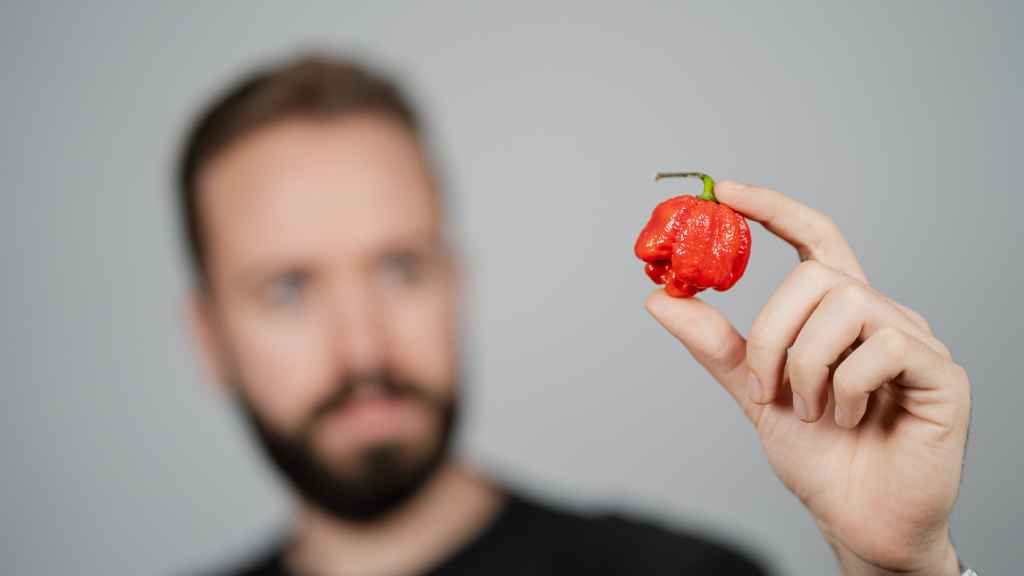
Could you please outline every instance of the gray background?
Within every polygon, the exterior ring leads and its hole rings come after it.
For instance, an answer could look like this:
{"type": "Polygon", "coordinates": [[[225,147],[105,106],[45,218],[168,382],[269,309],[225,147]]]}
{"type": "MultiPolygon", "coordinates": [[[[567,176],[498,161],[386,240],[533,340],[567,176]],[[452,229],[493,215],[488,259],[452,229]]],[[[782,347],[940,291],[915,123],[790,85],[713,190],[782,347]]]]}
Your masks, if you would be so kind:
{"type": "MultiPolygon", "coordinates": [[[[27,3],[2,7],[0,32],[3,207],[0,211],[0,252],[3,258],[0,347],[3,370],[0,558],[7,574],[166,574],[242,553],[271,534],[287,513],[287,499],[254,450],[228,402],[208,383],[192,353],[181,315],[186,280],[179,254],[169,180],[175,143],[188,116],[205,98],[247,67],[306,46],[330,47],[365,55],[405,79],[429,118],[447,166],[469,273],[469,416],[460,447],[468,457],[541,493],[580,506],[613,504],[704,529],[752,547],[785,574],[833,574],[832,557],[798,503],[774,478],[748,425],[725,394],[641,308],[651,287],[631,253],[632,242],[654,203],[679,188],[650,182],[655,169],[690,169],[778,188],[835,217],[878,288],[924,313],[973,378],[974,420],[953,534],[963,554],[989,575],[1020,573],[1024,510],[1017,475],[1022,466],[1020,361],[1021,197],[1019,183],[1022,83],[1021,2],[794,2],[532,5],[345,3],[257,8],[255,3],[27,3]]],[[[735,290],[708,295],[744,330],[796,259],[790,249],[756,226],[751,267],[735,290]]]]}

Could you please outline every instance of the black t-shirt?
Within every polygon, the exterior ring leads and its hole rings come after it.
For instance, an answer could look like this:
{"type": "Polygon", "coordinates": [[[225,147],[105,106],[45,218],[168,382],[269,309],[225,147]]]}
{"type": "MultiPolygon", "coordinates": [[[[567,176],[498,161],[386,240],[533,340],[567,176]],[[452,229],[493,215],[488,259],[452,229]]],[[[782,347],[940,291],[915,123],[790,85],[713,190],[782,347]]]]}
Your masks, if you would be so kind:
{"type": "MultiPolygon", "coordinates": [[[[421,576],[505,575],[528,576],[568,575],[581,574],[646,576],[675,575],[717,575],[766,576],[767,572],[748,556],[729,546],[678,530],[671,530],[654,523],[612,514],[584,514],[554,507],[521,494],[511,493],[492,522],[458,550],[421,576]]],[[[283,560],[283,546],[279,543],[252,563],[220,574],[224,576],[296,576],[286,569],[283,560]]]]}

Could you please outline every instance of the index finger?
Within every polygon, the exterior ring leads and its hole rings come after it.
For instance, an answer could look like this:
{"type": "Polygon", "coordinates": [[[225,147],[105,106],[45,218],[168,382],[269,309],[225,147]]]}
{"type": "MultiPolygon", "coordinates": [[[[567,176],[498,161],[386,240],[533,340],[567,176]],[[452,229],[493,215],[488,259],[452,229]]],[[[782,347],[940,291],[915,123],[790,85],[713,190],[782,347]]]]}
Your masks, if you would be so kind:
{"type": "Polygon", "coordinates": [[[732,181],[716,182],[714,192],[718,200],[747,217],[760,223],[767,229],[793,246],[803,261],[812,259],[866,282],[866,277],[853,251],[831,218],[777,191],[747,185],[732,181]]]}

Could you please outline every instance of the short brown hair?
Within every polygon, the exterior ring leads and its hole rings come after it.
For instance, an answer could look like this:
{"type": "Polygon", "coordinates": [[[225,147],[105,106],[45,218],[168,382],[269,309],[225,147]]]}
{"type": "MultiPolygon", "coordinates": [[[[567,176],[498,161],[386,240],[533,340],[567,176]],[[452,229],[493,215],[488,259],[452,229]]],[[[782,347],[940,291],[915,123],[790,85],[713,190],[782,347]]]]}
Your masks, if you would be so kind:
{"type": "Polygon", "coordinates": [[[178,163],[177,182],[179,204],[187,253],[198,285],[207,289],[209,280],[205,254],[205,244],[198,207],[197,175],[212,158],[249,133],[278,121],[291,118],[328,119],[359,112],[378,112],[397,119],[415,135],[419,136],[420,124],[415,110],[397,85],[388,78],[352,60],[319,54],[307,54],[278,65],[256,70],[236,83],[201,111],[187,133],[178,163]]]}

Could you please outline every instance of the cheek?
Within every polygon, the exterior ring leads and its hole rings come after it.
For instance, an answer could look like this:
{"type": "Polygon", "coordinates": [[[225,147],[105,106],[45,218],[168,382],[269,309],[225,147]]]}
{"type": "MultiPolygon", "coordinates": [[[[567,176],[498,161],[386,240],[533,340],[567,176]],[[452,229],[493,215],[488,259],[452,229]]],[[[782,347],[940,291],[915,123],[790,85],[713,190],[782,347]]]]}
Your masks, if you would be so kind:
{"type": "Polygon", "coordinates": [[[456,318],[453,299],[442,293],[409,298],[391,305],[388,317],[388,340],[393,350],[392,357],[404,374],[410,375],[420,383],[437,392],[448,393],[454,383],[457,361],[457,339],[456,318]]]}
{"type": "Polygon", "coordinates": [[[253,314],[236,318],[232,329],[235,355],[240,376],[240,391],[268,422],[278,430],[295,431],[314,405],[327,392],[323,389],[329,384],[329,355],[326,344],[325,327],[315,320],[319,315],[296,316],[283,318],[271,318],[253,314]]]}

